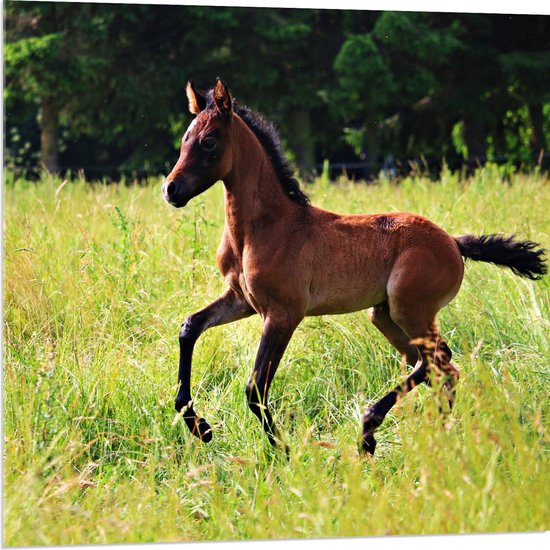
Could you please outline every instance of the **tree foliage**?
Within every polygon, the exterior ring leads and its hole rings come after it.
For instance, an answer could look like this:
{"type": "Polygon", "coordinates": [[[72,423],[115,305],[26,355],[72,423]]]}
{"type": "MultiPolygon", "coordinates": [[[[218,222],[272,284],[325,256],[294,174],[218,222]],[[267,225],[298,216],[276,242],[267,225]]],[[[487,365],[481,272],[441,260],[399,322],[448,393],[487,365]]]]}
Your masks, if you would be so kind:
{"type": "Polygon", "coordinates": [[[384,157],[406,158],[506,157],[513,161],[536,162],[548,143],[550,98],[550,31],[547,17],[501,15],[180,6],[8,2],[6,6],[5,87],[7,161],[17,166],[35,167],[53,146],[60,159],[56,169],[85,167],[92,175],[124,170],[164,171],[175,160],[177,143],[191,118],[186,109],[185,84],[190,77],[201,87],[211,86],[216,76],[224,77],[239,101],[263,112],[279,125],[287,152],[306,173],[328,159],[332,161],[366,160],[375,175],[384,157]]]}

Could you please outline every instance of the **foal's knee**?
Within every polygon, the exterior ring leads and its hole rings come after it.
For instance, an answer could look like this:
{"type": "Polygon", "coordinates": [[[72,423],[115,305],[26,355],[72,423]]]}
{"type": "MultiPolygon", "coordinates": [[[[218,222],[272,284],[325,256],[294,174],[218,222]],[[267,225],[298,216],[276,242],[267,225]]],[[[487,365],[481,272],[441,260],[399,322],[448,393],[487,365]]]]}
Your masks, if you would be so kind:
{"type": "Polygon", "coordinates": [[[179,334],[179,339],[180,343],[186,343],[195,342],[200,334],[199,329],[199,320],[195,314],[193,314],[188,317],[184,321],[181,326],[179,334]]]}
{"type": "Polygon", "coordinates": [[[450,349],[447,344],[443,341],[441,341],[434,355],[435,362],[437,367],[450,377],[455,383],[458,381],[460,375],[458,370],[451,364],[452,353],[450,349]]]}
{"type": "Polygon", "coordinates": [[[459,372],[451,362],[452,352],[446,343],[442,340],[437,342],[436,348],[434,351],[433,358],[436,377],[443,382],[443,389],[448,399],[450,408],[452,408],[454,401],[455,387],[459,380],[460,376],[459,372]]]}

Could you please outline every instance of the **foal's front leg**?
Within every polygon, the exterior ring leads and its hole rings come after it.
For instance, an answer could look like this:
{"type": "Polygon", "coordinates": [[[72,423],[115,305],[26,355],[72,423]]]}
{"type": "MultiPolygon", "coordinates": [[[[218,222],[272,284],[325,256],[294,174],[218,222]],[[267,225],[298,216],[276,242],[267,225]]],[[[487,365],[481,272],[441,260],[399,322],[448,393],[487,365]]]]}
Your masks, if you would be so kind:
{"type": "Polygon", "coordinates": [[[250,409],[259,418],[271,444],[276,447],[280,441],[272,416],[268,408],[268,394],[270,386],[282,357],[295,329],[300,321],[292,321],[287,318],[277,320],[266,316],[261,339],[253,371],[246,387],[246,393],[250,409]]]}
{"type": "Polygon", "coordinates": [[[182,325],[179,336],[180,352],[178,380],[180,384],[175,403],[175,407],[178,412],[183,414],[183,418],[192,434],[198,437],[203,441],[208,442],[212,439],[212,431],[210,426],[204,418],[198,418],[193,408],[190,387],[192,356],[195,343],[201,334],[206,330],[211,327],[228,323],[247,317],[255,313],[254,309],[237,293],[229,288],[221,297],[205,308],[187,318],[182,325]]]}

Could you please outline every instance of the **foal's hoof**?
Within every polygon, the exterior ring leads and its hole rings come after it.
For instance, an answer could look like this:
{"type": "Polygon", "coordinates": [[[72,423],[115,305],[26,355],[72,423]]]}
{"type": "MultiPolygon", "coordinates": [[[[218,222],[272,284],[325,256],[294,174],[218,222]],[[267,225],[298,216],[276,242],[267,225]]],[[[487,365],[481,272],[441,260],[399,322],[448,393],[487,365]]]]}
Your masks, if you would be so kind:
{"type": "Polygon", "coordinates": [[[377,443],[372,433],[368,433],[363,435],[362,442],[362,452],[365,456],[367,454],[374,455],[375,450],[377,443]]]}
{"type": "Polygon", "coordinates": [[[196,417],[183,417],[192,435],[196,436],[202,441],[206,443],[210,442],[212,439],[212,429],[208,422],[203,418],[198,418],[198,421],[196,417]]]}
{"type": "Polygon", "coordinates": [[[193,432],[193,434],[206,443],[210,442],[212,439],[212,429],[208,422],[204,418],[200,418],[197,423],[196,428],[193,432]]]}

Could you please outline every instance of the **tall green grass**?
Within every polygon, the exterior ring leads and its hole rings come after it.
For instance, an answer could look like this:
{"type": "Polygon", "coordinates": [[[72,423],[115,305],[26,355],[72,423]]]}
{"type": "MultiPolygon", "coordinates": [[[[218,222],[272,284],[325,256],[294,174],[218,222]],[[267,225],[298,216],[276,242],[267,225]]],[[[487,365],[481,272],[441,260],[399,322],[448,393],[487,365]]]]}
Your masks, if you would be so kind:
{"type": "MultiPolygon", "coordinates": [[[[272,387],[271,402],[291,450],[289,461],[273,452],[246,403],[243,391],[253,363],[262,325],[257,317],[207,331],[197,343],[192,381],[197,410],[215,426],[214,439],[208,446],[191,437],[181,421],[173,425],[177,372],[179,326],[185,317],[215,299],[225,287],[215,265],[215,253],[224,221],[221,183],[179,211],[168,206],[161,197],[158,180],[145,186],[91,185],[77,178],[67,182],[46,175],[41,182],[9,181],[4,190],[4,544],[29,545],[342,536],[544,530],[550,527],[550,471],[548,462],[549,278],[533,283],[493,266],[468,262],[462,291],[440,316],[440,324],[462,374],[450,429],[444,428],[430,389],[421,386],[394,408],[379,431],[377,454],[373,460],[358,458],[357,447],[361,415],[367,404],[383,395],[404,374],[397,354],[369,323],[366,313],[308,319],[297,329],[272,387]]],[[[548,207],[550,200],[547,177],[514,175],[506,179],[491,165],[467,180],[445,172],[435,184],[422,176],[374,185],[319,181],[307,187],[313,203],[340,212],[412,211],[425,215],[452,234],[497,232],[514,233],[550,246],[548,207]]]]}

